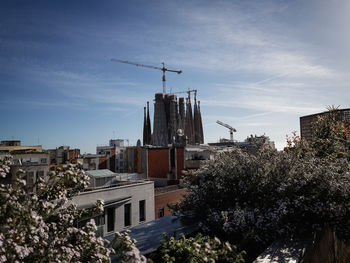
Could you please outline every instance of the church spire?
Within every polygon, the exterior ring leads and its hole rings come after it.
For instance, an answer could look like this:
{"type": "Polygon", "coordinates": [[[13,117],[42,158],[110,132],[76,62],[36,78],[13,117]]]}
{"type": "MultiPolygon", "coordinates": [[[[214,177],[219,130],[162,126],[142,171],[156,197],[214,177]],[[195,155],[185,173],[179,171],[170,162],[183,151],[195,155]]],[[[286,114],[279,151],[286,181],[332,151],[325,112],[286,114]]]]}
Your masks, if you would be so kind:
{"type": "Polygon", "coordinates": [[[147,144],[150,144],[152,135],[151,128],[150,116],[149,109],[149,101],[147,101],[147,144]]]}

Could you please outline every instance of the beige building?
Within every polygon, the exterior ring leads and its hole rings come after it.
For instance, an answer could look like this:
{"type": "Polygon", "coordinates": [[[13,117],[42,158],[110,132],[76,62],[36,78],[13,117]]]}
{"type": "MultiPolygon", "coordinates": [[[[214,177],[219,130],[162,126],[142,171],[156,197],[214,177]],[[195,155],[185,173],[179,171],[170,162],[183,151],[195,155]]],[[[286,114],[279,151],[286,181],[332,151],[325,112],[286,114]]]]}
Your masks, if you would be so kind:
{"type": "Polygon", "coordinates": [[[49,153],[45,152],[25,151],[14,151],[10,153],[13,157],[13,163],[14,163],[11,167],[11,182],[16,178],[16,174],[20,168],[26,172],[26,181],[28,186],[33,186],[36,182],[38,177],[46,179],[50,170],[50,158],[49,153]]]}
{"type": "Polygon", "coordinates": [[[13,158],[13,164],[11,168],[10,176],[5,179],[4,183],[11,183],[15,180],[18,170],[21,169],[26,172],[26,182],[28,186],[34,185],[38,177],[47,178],[50,168],[50,157],[48,152],[42,150],[42,146],[22,146],[20,141],[11,140],[13,141],[1,141],[0,146],[0,150],[1,154],[10,154],[13,158]]]}
{"type": "Polygon", "coordinates": [[[17,140],[10,140],[6,141],[1,141],[0,144],[0,151],[11,153],[13,151],[19,151],[17,150],[26,151],[30,151],[43,152],[42,147],[41,145],[33,146],[23,146],[21,145],[21,141],[17,140]]]}

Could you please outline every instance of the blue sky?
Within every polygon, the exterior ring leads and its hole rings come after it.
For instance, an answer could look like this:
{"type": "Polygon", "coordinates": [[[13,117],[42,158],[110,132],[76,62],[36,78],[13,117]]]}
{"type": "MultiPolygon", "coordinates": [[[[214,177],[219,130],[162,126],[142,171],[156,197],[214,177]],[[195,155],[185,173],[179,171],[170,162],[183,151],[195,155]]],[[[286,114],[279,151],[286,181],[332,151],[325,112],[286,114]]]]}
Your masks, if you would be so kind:
{"type": "Polygon", "coordinates": [[[343,108],[349,108],[350,58],[350,1],[276,1],[241,1],[0,1],[0,140],[20,139],[24,145],[42,144],[44,148],[54,148],[65,144],[84,152],[95,152],[96,145],[107,144],[112,137],[129,139],[131,145],[142,138],[143,118],[143,108],[147,101],[153,102],[154,93],[162,91],[161,71],[112,62],[111,57],[157,66],[163,61],[171,68],[183,70],[183,74],[167,73],[167,91],[183,91],[189,88],[199,90],[198,97],[201,103],[205,142],[214,142],[221,138],[229,138],[229,131],[215,123],[218,119],[236,128],[235,139],[242,140],[251,134],[265,134],[275,141],[279,150],[285,146],[285,136],[295,130],[299,132],[299,117],[325,110],[328,105],[339,105],[343,108]]]}

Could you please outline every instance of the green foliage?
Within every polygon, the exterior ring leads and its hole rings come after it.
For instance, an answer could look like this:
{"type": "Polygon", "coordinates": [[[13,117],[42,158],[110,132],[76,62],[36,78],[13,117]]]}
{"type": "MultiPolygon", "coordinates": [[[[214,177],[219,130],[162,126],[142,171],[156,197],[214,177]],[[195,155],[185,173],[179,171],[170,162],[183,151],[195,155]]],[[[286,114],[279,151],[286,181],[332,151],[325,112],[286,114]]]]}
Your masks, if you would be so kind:
{"type": "Polygon", "coordinates": [[[269,141],[269,137],[265,135],[258,136],[256,135],[251,135],[245,139],[245,142],[249,142],[251,143],[258,149],[262,148],[265,144],[265,143],[269,141]]]}
{"type": "Polygon", "coordinates": [[[179,240],[164,234],[164,239],[161,243],[161,247],[157,251],[153,258],[155,262],[164,263],[188,263],[211,262],[215,262],[226,263],[230,262],[235,263],[244,262],[243,256],[245,255],[245,252],[237,252],[237,248],[228,242],[223,243],[217,238],[212,238],[198,234],[194,237],[186,238],[183,234],[179,240]]]}
{"type": "Polygon", "coordinates": [[[345,125],[343,121],[341,120],[339,112],[335,109],[331,108],[328,113],[318,116],[318,120],[313,126],[313,139],[310,145],[313,150],[315,151],[317,156],[323,158],[345,158],[350,162],[350,130],[345,125]]]}

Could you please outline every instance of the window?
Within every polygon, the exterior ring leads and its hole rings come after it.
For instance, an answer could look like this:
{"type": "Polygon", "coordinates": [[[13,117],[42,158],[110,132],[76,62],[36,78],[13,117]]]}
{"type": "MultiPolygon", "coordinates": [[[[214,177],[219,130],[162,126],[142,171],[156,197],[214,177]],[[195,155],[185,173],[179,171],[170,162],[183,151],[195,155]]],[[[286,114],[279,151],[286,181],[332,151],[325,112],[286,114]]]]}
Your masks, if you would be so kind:
{"type": "Polygon", "coordinates": [[[34,172],[30,171],[32,172],[27,172],[27,184],[30,188],[31,187],[34,185],[34,172]]]}
{"type": "Polygon", "coordinates": [[[42,158],[41,161],[42,164],[46,164],[47,160],[46,158],[42,158]]]}
{"type": "Polygon", "coordinates": [[[120,153],[119,158],[122,159],[123,159],[124,155],[123,157],[123,153],[120,153]]]}
{"type": "Polygon", "coordinates": [[[124,226],[126,227],[131,225],[131,204],[125,204],[124,207],[124,226]]]}
{"type": "Polygon", "coordinates": [[[40,163],[39,162],[39,158],[35,157],[31,158],[30,157],[30,162],[36,164],[40,163]]]}
{"type": "Polygon", "coordinates": [[[111,232],[114,231],[114,226],[115,214],[115,210],[113,206],[112,208],[108,208],[107,211],[107,232],[111,232]]]}
{"type": "Polygon", "coordinates": [[[140,202],[139,200],[139,220],[140,222],[145,221],[145,200],[141,200],[140,202]]]}
{"type": "Polygon", "coordinates": [[[164,217],[164,208],[162,207],[163,208],[159,208],[158,211],[158,218],[163,217],[164,217]]]}
{"type": "Polygon", "coordinates": [[[15,165],[21,164],[20,163],[18,159],[14,159],[13,161],[15,165]]]}
{"type": "Polygon", "coordinates": [[[44,171],[37,171],[37,178],[45,179],[44,178],[44,171]]]}

